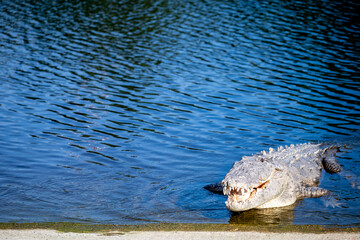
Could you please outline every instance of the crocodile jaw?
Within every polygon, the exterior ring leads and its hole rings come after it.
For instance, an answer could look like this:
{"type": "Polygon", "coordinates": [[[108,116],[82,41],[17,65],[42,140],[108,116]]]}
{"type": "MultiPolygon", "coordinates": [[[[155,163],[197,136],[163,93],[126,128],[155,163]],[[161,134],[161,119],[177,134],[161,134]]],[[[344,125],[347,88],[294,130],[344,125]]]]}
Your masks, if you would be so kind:
{"type": "Polygon", "coordinates": [[[226,181],[222,181],[224,194],[228,196],[227,200],[225,203],[226,207],[231,211],[235,212],[244,211],[254,208],[260,208],[281,207],[281,201],[277,201],[277,199],[280,199],[287,187],[288,179],[279,178],[271,176],[270,178],[265,181],[263,181],[256,185],[247,186],[238,182],[234,183],[226,181]]]}

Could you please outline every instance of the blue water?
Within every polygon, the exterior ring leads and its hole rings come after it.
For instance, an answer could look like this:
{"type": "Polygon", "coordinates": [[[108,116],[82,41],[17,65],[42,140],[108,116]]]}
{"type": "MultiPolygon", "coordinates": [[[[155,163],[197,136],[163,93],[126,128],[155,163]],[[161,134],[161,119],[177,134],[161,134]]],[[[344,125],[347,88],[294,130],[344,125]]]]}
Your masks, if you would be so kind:
{"type": "Polygon", "coordinates": [[[140,224],[152,222],[229,223],[258,224],[313,224],[360,225],[360,191],[352,187],[346,178],[337,175],[323,174],[321,186],[334,192],[342,207],[328,208],[322,199],[306,199],[289,208],[232,214],[224,206],[225,197],[207,192],[202,186],[221,180],[233,163],[244,155],[252,154],[270,147],[314,141],[345,142],[349,146],[337,156],[343,168],[354,176],[360,176],[360,40],[359,3],[355,1],[284,1],[146,0],[131,1],[15,0],[2,0],[0,4],[0,222],[29,222],[68,221],[93,223],[140,224]]]}

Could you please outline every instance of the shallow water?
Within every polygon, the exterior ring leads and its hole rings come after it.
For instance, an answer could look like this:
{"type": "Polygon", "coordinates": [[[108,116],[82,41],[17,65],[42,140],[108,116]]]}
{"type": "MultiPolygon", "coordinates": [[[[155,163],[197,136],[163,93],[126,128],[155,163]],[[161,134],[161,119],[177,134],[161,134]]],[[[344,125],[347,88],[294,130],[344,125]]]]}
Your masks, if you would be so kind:
{"type": "Polygon", "coordinates": [[[59,1],[4,0],[0,5],[0,222],[70,221],[96,223],[139,224],[151,222],[192,222],[267,224],[317,224],[360,225],[360,191],[351,187],[346,179],[338,175],[323,174],[321,186],[333,190],[342,206],[337,208],[327,207],[321,199],[306,199],[289,208],[233,214],[226,210],[224,196],[211,194],[202,188],[206,184],[221,180],[234,162],[243,156],[281,145],[314,141],[346,142],[350,147],[339,154],[339,160],[345,170],[360,177],[360,142],[359,138],[360,118],[360,40],[359,5],[356,1],[179,1],[172,0],[136,1],[59,1]]]}

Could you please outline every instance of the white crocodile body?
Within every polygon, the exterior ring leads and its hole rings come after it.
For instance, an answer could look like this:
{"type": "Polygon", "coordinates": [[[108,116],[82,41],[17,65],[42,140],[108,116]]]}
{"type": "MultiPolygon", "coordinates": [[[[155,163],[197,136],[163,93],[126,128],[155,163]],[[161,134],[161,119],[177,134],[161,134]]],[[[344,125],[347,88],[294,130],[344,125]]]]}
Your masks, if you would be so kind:
{"type": "Polygon", "coordinates": [[[275,149],[270,148],[269,151],[262,151],[261,153],[250,156],[244,156],[240,161],[236,162],[227,174],[222,182],[222,189],[224,194],[228,196],[226,203],[227,208],[232,211],[243,211],[254,208],[266,208],[287,206],[293,204],[297,199],[307,197],[319,197],[324,195],[329,192],[325,189],[317,188],[324,164],[328,171],[335,172],[339,172],[341,169],[334,157],[338,147],[325,147],[321,144],[317,144],[305,143],[306,144],[292,145],[275,149]]]}

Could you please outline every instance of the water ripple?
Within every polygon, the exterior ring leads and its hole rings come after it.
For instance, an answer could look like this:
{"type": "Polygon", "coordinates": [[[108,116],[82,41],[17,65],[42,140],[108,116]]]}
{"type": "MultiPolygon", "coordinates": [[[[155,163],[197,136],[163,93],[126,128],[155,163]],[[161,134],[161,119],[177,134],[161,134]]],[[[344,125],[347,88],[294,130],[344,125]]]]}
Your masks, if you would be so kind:
{"type": "MultiPolygon", "coordinates": [[[[6,203],[0,209],[0,221],[79,221],[108,223],[179,222],[234,222],[248,220],[262,222],[252,213],[243,217],[230,216],[223,205],[223,199],[201,190],[204,184],[221,179],[234,161],[246,154],[251,154],[266,147],[308,141],[320,141],[350,138],[354,146],[351,152],[345,152],[341,159],[344,169],[358,171],[358,139],[360,111],[359,52],[359,4],[354,1],[227,1],[167,1],[163,0],[113,1],[37,1],[6,1],[0,5],[0,138],[2,162],[0,166],[0,200],[6,203]]],[[[329,224],[355,224],[360,198],[356,192],[348,193],[347,184],[339,179],[331,178],[324,181],[324,187],[341,186],[342,192],[333,189],[347,205],[346,209],[327,210],[320,202],[305,201],[290,214],[273,213],[282,218],[279,222],[329,224]],[[339,216],[329,223],[330,215],[339,216]],[[319,210],[315,213],[309,210],[309,206],[319,210]],[[312,215],[311,221],[305,215],[310,211],[312,215]]]]}

